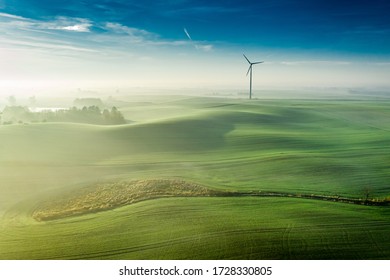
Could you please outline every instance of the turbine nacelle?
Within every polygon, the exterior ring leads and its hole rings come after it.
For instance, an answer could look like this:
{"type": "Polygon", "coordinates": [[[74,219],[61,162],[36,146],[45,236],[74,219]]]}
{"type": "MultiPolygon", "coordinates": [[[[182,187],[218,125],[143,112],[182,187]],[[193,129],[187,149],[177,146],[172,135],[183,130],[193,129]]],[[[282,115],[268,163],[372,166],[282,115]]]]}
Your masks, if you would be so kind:
{"type": "Polygon", "coordinates": [[[250,65],[249,67],[246,75],[250,74],[249,73],[252,69],[252,65],[263,63],[265,61],[255,62],[251,62],[245,55],[244,53],[243,55],[247,61],[250,65]]]}
{"type": "Polygon", "coordinates": [[[257,62],[251,62],[245,55],[244,53],[243,55],[247,61],[250,65],[262,63],[265,61],[257,62]]]}

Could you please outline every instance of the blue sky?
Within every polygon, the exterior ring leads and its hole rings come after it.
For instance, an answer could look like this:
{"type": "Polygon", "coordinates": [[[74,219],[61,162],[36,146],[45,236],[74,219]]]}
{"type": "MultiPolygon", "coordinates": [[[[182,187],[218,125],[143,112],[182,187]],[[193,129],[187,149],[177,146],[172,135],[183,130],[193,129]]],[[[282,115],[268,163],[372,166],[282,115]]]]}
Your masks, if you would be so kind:
{"type": "Polygon", "coordinates": [[[252,60],[266,60],[254,70],[254,84],[259,87],[323,86],[389,86],[390,60],[390,2],[386,0],[358,1],[315,0],[311,1],[291,0],[228,0],[222,1],[166,0],[146,0],[142,1],[126,0],[0,0],[0,34],[1,84],[11,86],[17,82],[26,84],[65,83],[81,84],[86,83],[116,84],[121,86],[212,87],[245,87],[248,81],[245,75],[248,66],[241,53],[246,53],[252,60]]]}

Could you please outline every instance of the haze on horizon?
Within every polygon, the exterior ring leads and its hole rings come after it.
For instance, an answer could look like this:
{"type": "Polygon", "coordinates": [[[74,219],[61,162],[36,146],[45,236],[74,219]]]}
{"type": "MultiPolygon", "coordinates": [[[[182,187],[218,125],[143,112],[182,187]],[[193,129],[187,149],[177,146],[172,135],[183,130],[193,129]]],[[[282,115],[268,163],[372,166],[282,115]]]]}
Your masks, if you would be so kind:
{"type": "Polygon", "coordinates": [[[218,1],[188,0],[168,1],[98,0],[77,1],[73,0],[0,0],[0,95],[43,88],[52,89],[95,87],[118,88],[216,88],[248,90],[248,79],[245,75],[248,66],[241,53],[245,53],[251,60],[265,60],[264,64],[254,68],[254,88],[341,87],[357,87],[390,88],[390,21],[388,14],[390,3],[384,0],[364,1],[301,1],[297,0],[263,1],[218,1]]]}

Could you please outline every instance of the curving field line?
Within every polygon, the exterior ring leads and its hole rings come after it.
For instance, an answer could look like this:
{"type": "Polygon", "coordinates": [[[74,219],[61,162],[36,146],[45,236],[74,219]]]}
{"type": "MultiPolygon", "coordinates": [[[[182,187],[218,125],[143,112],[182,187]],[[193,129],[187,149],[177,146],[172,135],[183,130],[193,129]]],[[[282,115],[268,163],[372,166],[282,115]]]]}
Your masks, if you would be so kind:
{"type": "Polygon", "coordinates": [[[275,192],[264,192],[260,191],[246,192],[240,192],[216,190],[194,183],[176,179],[155,179],[153,180],[146,180],[126,181],[111,183],[104,183],[96,184],[60,197],[54,198],[38,205],[32,212],[32,217],[38,221],[46,221],[104,211],[146,200],[171,197],[249,197],[278,197],[321,200],[334,202],[349,203],[361,205],[378,206],[390,206],[390,200],[359,199],[336,196],[330,196],[310,194],[299,194],[275,192]]]}

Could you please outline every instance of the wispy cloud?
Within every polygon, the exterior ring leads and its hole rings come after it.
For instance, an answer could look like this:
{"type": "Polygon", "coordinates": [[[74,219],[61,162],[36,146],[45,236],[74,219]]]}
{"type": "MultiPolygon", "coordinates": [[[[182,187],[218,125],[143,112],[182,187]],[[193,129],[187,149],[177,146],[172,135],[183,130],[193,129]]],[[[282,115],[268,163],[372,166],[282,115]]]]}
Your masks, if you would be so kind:
{"type": "Polygon", "coordinates": [[[26,53],[30,52],[30,55],[45,54],[52,57],[61,56],[75,56],[80,57],[84,54],[89,53],[98,53],[98,49],[92,45],[88,43],[85,37],[76,36],[81,32],[90,33],[90,29],[92,22],[87,19],[63,17],[57,17],[47,20],[39,20],[31,19],[10,14],[0,13],[0,28],[3,32],[0,36],[0,48],[5,49],[9,49],[22,50],[26,53]]]}
{"type": "MultiPolygon", "coordinates": [[[[105,54],[110,52],[115,53],[119,51],[126,53],[134,52],[137,48],[141,55],[143,47],[184,47],[192,45],[198,50],[209,51],[213,49],[213,45],[197,41],[173,40],[163,38],[158,34],[142,29],[128,26],[115,22],[94,22],[89,19],[58,16],[47,20],[41,20],[31,19],[10,14],[0,13],[0,28],[5,31],[2,42],[3,44],[35,48],[52,49],[82,51],[103,50],[105,54]],[[78,33],[88,33],[88,36],[79,36],[78,33]]],[[[187,30],[187,35],[191,38],[188,32],[187,30]]]]}
{"type": "Polygon", "coordinates": [[[65,43],[67,42],[62,42],[62,44],[50,42],[43,42],[27,40],[14,40],[0,37],[2,43],[8,44],[16,46],[35,48],[39,49],[58,50],[64,50],[82,52],[96,52],[98,51],[92,49],[79,47],[67,44],[65,43]]]}
{"type": "Polygon", "coordinates": [[[339,60],[305,60],[297,61],[299,60],[295,61],[274,61],[266,62],[264,63],[269,64],[287,66],[295,66],[322,67],[326,66],[333,67],[339,67],[337,66],[344,67],[360,67],[364,66],[385,67],[389,67],[390,65],[390,61],[380,61],[354,60],[349,61],[339,60]]]}
{"type": "Polygon", "coordinates": [[[89,27],[92,25],[88,24],[78,24],[71,26],[59,27],[59,29],[64,30],[72,31],[83,32],[90,32],[89,27]]]}
{"type": "Polygon", "coordinates": [[[196,45],[196,48],[202,50],[206,52],[212,51],[214,47],[215,46],[208,44],[204,44],[206,45],[196,45]]]}
{"type": "Polygon", "coordinates": [[[10,14],[0,13],[0,23],[2,23],[3,27],[12,28],[16,28],[35,30],[59,30],[79,32],[90,32],[90,28],[92,24],[90,20],[81,18],[61,17],[57,17],[51,20],[44,21],[40,20],[35,20],[10,14]]]}
{"type": "Polygon", "coordinates": [[[105,30],[113,33],[119,35],[125,36],[132,39],[132,41],[143,42],[153,40],[157,40],[159,36],[156,34],[149,32],[145,30],[126,26],[119,23],[109,22],[102,26],[105,30]]]}
{"type": "Polygon", "coordinates": [[[327,60],[306,60],[304,61],[284,61],[280,62],[280,64],[288,66],[296,66],[313,65],[332,66],[345,66],[350,65],[353,63],[349,61],[345,61],[327,60]]]}
{"type": "Polygon", "coordinates": [[[190,16],[195,17],[203,17],[206,15],[211,15],[215,16],[220,15],[233,14],[241,12],[244,10],[241,6],[230,7],[226,6],[206,5],[199,5],[194,2],[193,4],[185,7],[174,6],[173,8],[169,8],[159,12],[164,16],[175,17],[186,17],[190,16]]]}
{"type": "Polygon", "coordinates": [[[1,18],[15,19],[22,20],[26,20],[28,19],[20,16],[4,13],[0,13],[0,18],[3,17],[1,18]]]}
{"type": "Polygon", "coordinates": [[[90,32],[90,28],[93,26],[90,20],[81,18],[79,18],[57,17],[55,20],[44,22],[37,22],[36,21],[35,26],[40,29],[59,30],[69,31],[76,32],[90,32]]]}

